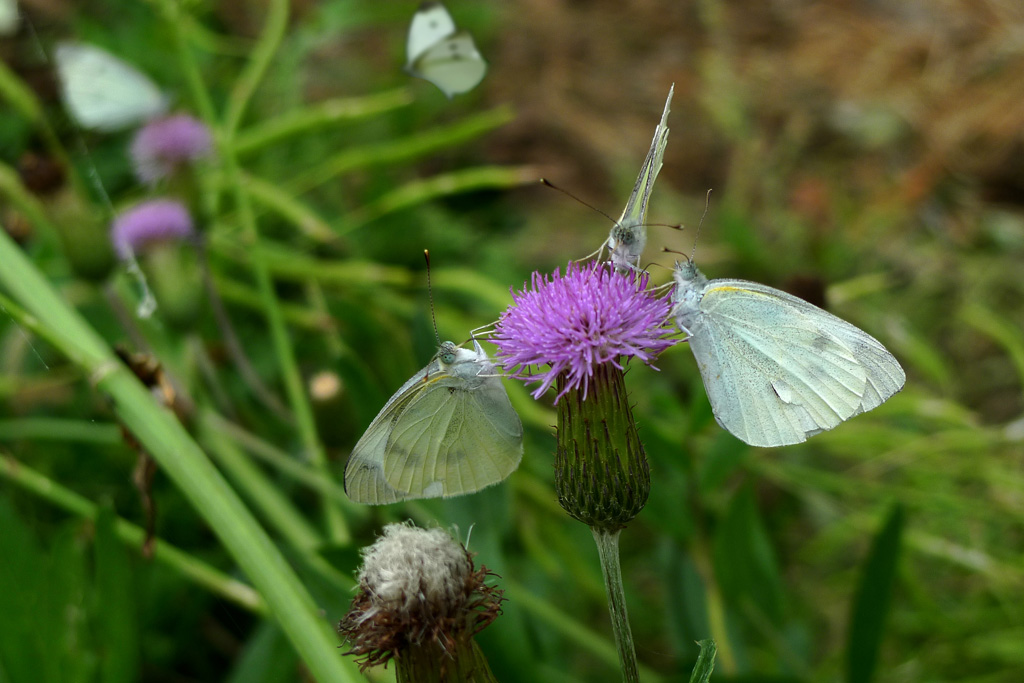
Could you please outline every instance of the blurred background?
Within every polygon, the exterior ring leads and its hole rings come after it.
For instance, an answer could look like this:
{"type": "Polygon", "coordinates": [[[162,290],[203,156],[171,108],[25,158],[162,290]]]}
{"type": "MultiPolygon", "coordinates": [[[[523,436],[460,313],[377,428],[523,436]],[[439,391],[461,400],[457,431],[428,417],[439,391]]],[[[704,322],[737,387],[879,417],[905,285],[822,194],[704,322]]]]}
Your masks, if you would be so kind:
{"type": "MultiPolygon", "coordinates": [[[[179,400],[182,418],[231,479],[226,453],[241,451],[315,528],[325,484],[311,468],[290,471],[305,446],[282,404],[282,374],[250,268],[256,253],[270,270],[337,487],[348,451],[388,397],[435,353],[422,251],[429,248],[439,335],[459,341],[498,316],[535,270],[545,274],[598,248],[611,221],[535,181],[543,176],[614,218],[629,196],[671,83],[675,85],[665,163],[651,197],[646,262],[656,283],[670,281],[671,249],[689,253],[710,192],[695,259],[709,277],[744,277],[793,292],[854,323],[882,341],[908,370],[906,389],[881,407],[797,447],[750,449],[717,426],[685,343],[626,376],[654,475],[649,505],[623,534],[623,573],[644,680],[688,680],[700,638],[718,640],[717,681],[1019,681],[1024,666],[1024,7],[1018,0],[768,1],[449,0],[455,24],[471,33],[490,68],[480,86],[449,101],[434,85],[404,74],[406,36],[417,2],[292,1],[285,35],[242,118],[234,143],[260,235],[246,242],[236,200],[208,201],[228,181],[214,158],[191,187],[172,187],[188,199],[207,245],[208,272],[253,373],[273,396],[259,398],[193,268],[156,298],[192,291],[183,316],[137,318],[138,285],[115,260],[105,237],[110,215],[152,194],[134,180],[127,152],[131,131],[103,134],[77,128],[62,109],[46,49],[67,38],[99,44],[153,78],[179,111],[204,116],[175,54],[176,34],[187,40],[218,118],[228,107],[268,14],[265,0],[181,1],[178,34],[167,27],[166,2],[22,0],[23,21],[2,37],[0,220],[41,271],[108,341],[159,360],[179,400]],[[41,119],[17,102],[21,87],[41,108],[41,119]],[[321,105],[358,102],[351,116],[321,105]]],[[[98,528],[52,495],[14,482],[20,465],[111,511],[233,577],[235,564],[168,480],[156,472],[149,486],[132,484],[139,450],[123,435],[104,400],[75,366],[0,309],[0,558],[0,595],[0,680],[98,680],[106,657],[128,662],[110,681],[302,681],[302,667],[275,627],[178,568],[145,559],[138,543],[122,546],[120,601],[101,582],[98,528]],[[37,673],[44,658],[66,667],[37,673]]],[[[383,522],[407,519],[473,530],[470,547],[507,590],[504,615],[479,637],[500,681],[617,680],[600,572],[589,531],[560,512],[551,485],[554,412],[507,381],[528,433],[523,465],[504,485],[470,497],[373,508],[342,504],[351,537],[321,537],[320,553],[347,575],[383,522]]],[[[338,621],[351,597],[345,588],[305,575],[328,619],[338,621]]]]}

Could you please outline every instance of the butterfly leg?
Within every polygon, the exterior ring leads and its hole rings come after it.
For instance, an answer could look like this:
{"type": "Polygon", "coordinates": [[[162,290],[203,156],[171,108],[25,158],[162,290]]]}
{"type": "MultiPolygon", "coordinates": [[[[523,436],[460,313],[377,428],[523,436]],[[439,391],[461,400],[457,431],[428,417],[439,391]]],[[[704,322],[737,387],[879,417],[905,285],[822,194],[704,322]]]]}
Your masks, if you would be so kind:
{"type": "Polygon", "coordinates": [[[482,338],[486,338],[492,335],[495,331],[496,321],[495,321],[474,329],[470,331],[470,339],[482,338]]]}

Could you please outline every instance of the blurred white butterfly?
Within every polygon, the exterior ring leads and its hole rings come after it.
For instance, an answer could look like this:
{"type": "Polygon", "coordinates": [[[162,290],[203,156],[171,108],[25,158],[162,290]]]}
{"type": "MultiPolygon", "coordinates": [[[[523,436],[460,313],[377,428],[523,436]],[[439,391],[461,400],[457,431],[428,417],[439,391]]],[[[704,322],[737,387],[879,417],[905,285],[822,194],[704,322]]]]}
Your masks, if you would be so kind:
{"type": "Polygon", "coordinates": [[[407,59],[406,70],[411,74],[429,81],[440,89],[450,98],[454,95],[468,91],[480,83],[486,73],[487,65],[476,48],[471,36],[465,31],[456,31],[454,22],[448,11],[439,2],[424,2],[414,16],[409,31],[407,42],[407,59]]]}
{"type": "Polygon", "coordinates": [[[459,348],[451,341],[443,342],[431,363],[408,380],[388,401],[355,446],[345,469],[344,484],[346,492],[354,502],[369,504],[382,504],[420,498],[446,497],[471,493],[502,481],[518,467],[523,451],[523,430],[519,417],[512,407],[496,366],[474,339],[475,351],[459,348]]]}
{"type": "Polygon", "coordinates": [[[75,122],[83,128],[105,132],[112,132],[138,125],[167,111],[170,101],[149,78],[134,67],[105,50],[91,44],[63,42],[57,46],[55,55],[58,76],[65,105],[75,122]]]}
{"type": "Polygon", "coordinates": [[[877,407],[903,387],[906,372],[882,344],[861,329],[797,297],[759,283],[735,279],[708,280],[689,259],[674,266],[673,315],[695,356],[715,418],[722,427],[751,446],[772,447],[797,443],[836,426],[854,416],[877,407]]]}
{"type": "Polygon", "coordinates": [[[655,181],[662,166],[662,161],[668,138],[667,118],[674,90],[674,83],[668,95],[660,122],[656,128],[652,143],[625,208],[602,248],[607,247],[609,251],[609,258],[618,272],[624,272],[637,269],[646,241],[646,227],[644,223],[647,211],[647,205],[655,181]]]}
{"type": "Polygon", "coordinates": [[[8,36],[12,35],[17,31],[20,21],[20,19],[16,0],[0,0],[0,36],[8,36]]]}

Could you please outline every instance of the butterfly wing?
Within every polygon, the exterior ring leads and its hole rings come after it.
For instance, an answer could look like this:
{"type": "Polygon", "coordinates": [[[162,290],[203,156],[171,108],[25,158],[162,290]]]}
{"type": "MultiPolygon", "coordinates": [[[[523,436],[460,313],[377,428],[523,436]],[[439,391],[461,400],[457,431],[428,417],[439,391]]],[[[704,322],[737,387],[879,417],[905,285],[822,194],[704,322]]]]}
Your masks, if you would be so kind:
{"type": "Polygon", "coordinates": [[[462,31],[438,43],[430,48],[418,59],[414,62],[410,70],[413,75],[429,81],[439,88],[450,98],[454,95],[466,92],[481,82],[487,70],[487,65],[476,48],[472,38],[468,33],[462,31]]]}
{"type": "Polygon", "coordinates": [[[503,480],[517,467],[522,455],[522,426],[491,363],[482,360],[462,363],[442,369],[436,361],[412,378],[387,404],[354,448],[345,473],[345,490],[355,502],[379,504],[411,499],[459,495],[474,492],[503,480]]]}
{"type": "Polygon", "coordinates": [[[396,423],[411,403],[415,402],[427,388],[426,379],[436,377],[440,371],[440,364],[435,360],[408,380],[388,401],[371,423],[367,430],[354,447],[346,466],[344,477],[345,491],[354,502],[369,504],[381,504],[395,502],[404,498],[401,492],[388,485],[383,473],[383,463],[388,439],[396,423]]]}
{"type": "Polygon", "coordinates": [[[699,366],[716,419],[727,430],[750,445],[768,447],[799,443],[883,402],[902,387],[906,376],[894,357],[878,341],[860,329],[800,299],[765,285],[739,280],[715,280],[708,283],[701,298],[700,315],[689,342],[699,366]]]}
{"type": "Polygon", "coordinates": [[[414,15],[407,38],[407,64],[410,68],[428,49],[455,33],[455,25],[451,16],[444,6],[437,2],[424,2],[414,15]]]}
{"type": "Polygon", "coordinates": [[[16,0],[0,0],[0,36],[8,36],[13,35],[17,30],[20,22],[20,18],[16,0]]]}
{"type": "Polygon", "coordinates": [[[84,128],[109,132],[131,127],[165,112],[169,103],[166,97],[148,77],[127,63],[101,48],[83,43],[63,43],[57,46],[55,55],[58,75],[65,104],[75,121],[84,128]]]}
{"type": "Polygon", "coordinates": [[[648,202],[655,181],[660,171],[669,133],[667,119],[674,90],[673,85],[667,98],[661,119],[656,129],[651,145],[626,206],[608,240],[612,261],[617,267],[624,268],[629,264],[636,266],[646,243],[646,228],[644,224],[648,202]]]}

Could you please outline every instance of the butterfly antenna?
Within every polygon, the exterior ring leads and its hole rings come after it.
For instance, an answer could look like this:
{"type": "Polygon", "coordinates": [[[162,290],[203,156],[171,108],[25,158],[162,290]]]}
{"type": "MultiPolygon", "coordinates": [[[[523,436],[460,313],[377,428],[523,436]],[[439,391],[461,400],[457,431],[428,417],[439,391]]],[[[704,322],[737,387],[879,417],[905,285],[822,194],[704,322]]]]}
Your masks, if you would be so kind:
{"type": "Polygon", "coordinates": [[[545,178],[541,178],[540,182],[546,186],[562,193],[579,203],[587,207],[603,216],[613,223],[617,225],[618,221],[599,209],[579,198],[567,190],[555,185],[545,178]]]}
{"type": "Polygon", "coordinates": [[[438,331],[433,297],[430,270],[430,263],[429,250],[424,249],[424,254],[426,266],[428,293],[432,322],[438,345],[439,347],[441,343],[438,331]]]}
{"type": "MultiPolygon", "coordinates": [[[[581,204],[605,217],[614,224],[618,226],[619,222],[606,213],[581,199],[565,189],[555,185],[545,178],[541,178],[540,182],[550,188],[561,192],[581,204]]],[[[683,224],[652,223],[641,223],[645,227],[664,227],[676,230],[684,230],[683,224]]],[[[594,254],[579,260],[585,260],[594,254]]]]}
{"type": "Polygon", "coordinates": [[[706,201],[705,208],[697,228],[692,251],[689,259],[692,263],[693,261],[700,231],[704,220],[708,212],[709,208],[710,196],[712,189],[709,188],[706,194],[706,201]]]}

